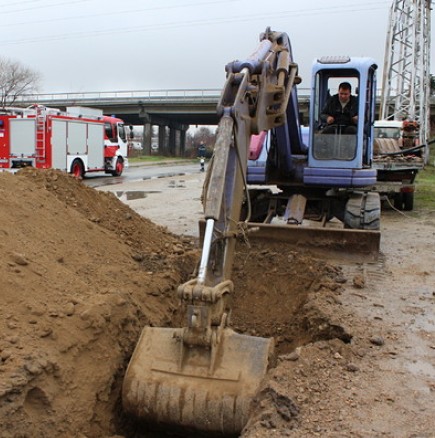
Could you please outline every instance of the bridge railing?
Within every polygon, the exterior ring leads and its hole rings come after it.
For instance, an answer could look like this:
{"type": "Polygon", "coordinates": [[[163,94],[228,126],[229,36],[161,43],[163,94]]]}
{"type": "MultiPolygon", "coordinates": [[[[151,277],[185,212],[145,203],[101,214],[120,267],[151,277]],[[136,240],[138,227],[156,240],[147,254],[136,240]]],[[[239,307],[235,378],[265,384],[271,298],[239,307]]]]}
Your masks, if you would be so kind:
{"type": "MultiPolygon", "coordinates": [[[[20,96],[16,102],[19,103],[58,102],[63,101],[67,102],[84,101],[109,101],[113,100],[126,101],[134,100],[135,101],[150,101],[154,102],[165,101],[177,101],[179,100],[201,102],[199,101],[210,101],[210,99],[219,99],[222,89],[158,89],[156,90],[137,90],[115,91],[107,91],[103,92],[99,91],[58,93],[49,93],[27,94],[20,96]]],[[[298,94],[301,96],[309,96],[309,88],[298,88],[298,94]]]]}
{"type": "Polygon", "coordinates": [[[104,101],[111,100],[150,100],[154,101],[163,100],[177,100],[181,99],[188,100],[208,100],[211,98],[219,98],[221,89],[176,89],[162,90],[144,90],[100,91],[77,92],[57,93],[49,93],[25,94],[19,97],[18,101],[24,102],[57,101],[98,100],[104,101]]]}

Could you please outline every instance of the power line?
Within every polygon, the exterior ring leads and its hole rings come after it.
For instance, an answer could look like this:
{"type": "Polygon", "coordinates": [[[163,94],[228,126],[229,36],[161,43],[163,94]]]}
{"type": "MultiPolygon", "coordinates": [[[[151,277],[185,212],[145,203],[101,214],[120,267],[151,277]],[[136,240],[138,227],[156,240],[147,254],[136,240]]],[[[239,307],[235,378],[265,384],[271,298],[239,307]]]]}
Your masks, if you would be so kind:
{"type": "MultiPolygon", "coordinates": [[[[39,9],[43,9],[56,7],[81,3],[92,1],[93,0],[76,0],[70,1],[72,0],[68,1],[60,2],[56,2],[53,4],[36,6],[32,7],[28,7],[24,8],[20,7],[19,9],[10,10],[6,10],[2,9],[1,13],[2,15],[6,14],[10,14],[18,12],[20,13],[24,11],[34,10],[39,9]]],[[[10,3],[6,6],[16,5],[24,3],[33,3],[36,1],[42,1],[40,0],[29,0],[27,1],[14,3],[10,3]]]]}
{"type": "Polygon", "coordinates": [[[42,1],[46,1],[44,0],[22,0],[24,1],[12,2],[7,2],[9,3],[5,6],[8,7],[18,5],[22,5],[28,3],[33,3],[42,1]]]}
{"type": "MultiPolygon", "coordinates": [[[[324,8],[317,8],[308,10],[284,11],[276,12],[269,14],[255,14],[232,17],[224,17],[213,19],[203,19],[190,21],[162,23],[151,25],[150,24],[126,28],[122,28],[87,32],[87,31],[37,37],[33,36],[28,38],[0,41],[0,44],[5,45],[24,44],[75,39],[116,35],[176,28],[191,27],[238,22],[247,22],[254,21],[259,19],[263,20],[275,18],[291,17],[295,17],[307,15],[334,14],[377,10],[384,9],[387,2],[374,1],[365,3],[363,7],[347,6],[339,6],[324,8]],[[375,6],[367,7],[371,5],[377,5],[375,6]]],[[[118,16],[121,12],[117,11],[118,16]]]]}
{"type": "MultiPolygon", "coordinates": [[[[21,1],[13,2],[8,2],[8,4],[2,7],[8,7],[18,5],[22,6],[23,4],[30,3],[34,3],[42,1],[46,1],[44,0],[25,0],[21,1]]],[[[23,10],[27,10],[24,8],[20,9],[23,10]]]]}
{"type": "MultiPolygon", "coordinates": [[[[199,2],[195,2],[180,4],[173,6],[162,6],[156,7],[125,10],[109,12],[105,12],[94,14],[79,15],[48,19],[40,20],[37,21],[33,20],[15,23],[3,23],[1,28],[10,27],[15,27],[20,25],[39,24],[63,21],[69,21],[81,19],[87,19],[95,17],[99,17],[118,16],[128,14],[136,14],[140,12],[151,12],[164,10],[203,6],[226,3],[232,3],[239,0],[214,0],[216,1],[199,2]]],[[[88,0],[78,0],[81,1],[90,1],[88,0]]]]}

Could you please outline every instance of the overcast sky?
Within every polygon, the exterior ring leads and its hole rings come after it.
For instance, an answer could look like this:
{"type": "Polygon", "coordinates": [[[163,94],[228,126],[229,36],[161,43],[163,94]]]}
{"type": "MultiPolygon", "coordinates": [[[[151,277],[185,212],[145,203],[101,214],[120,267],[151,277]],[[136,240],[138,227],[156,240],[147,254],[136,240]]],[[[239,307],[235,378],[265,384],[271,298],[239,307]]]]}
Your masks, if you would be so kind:
{"type": "Polygon", "coordinates": [[[103,0],[1,0],[0,56],[19,61],[42,74],[41,92],[79,92],[94,91],[221,88],[225,79],[225,65],[232,60],[246,58],[258,46],[258,36],[269,25],[273,30],[287,32],[292,43],[294,60],[298,63],[304,86],[309,87],[311,65],[314,59],[323,55],[349,55],[374,57],[382,69],[389,12],[393,0],[287,0],[263,1],[257,0],[125,0],[121,1],[103,0]]]}

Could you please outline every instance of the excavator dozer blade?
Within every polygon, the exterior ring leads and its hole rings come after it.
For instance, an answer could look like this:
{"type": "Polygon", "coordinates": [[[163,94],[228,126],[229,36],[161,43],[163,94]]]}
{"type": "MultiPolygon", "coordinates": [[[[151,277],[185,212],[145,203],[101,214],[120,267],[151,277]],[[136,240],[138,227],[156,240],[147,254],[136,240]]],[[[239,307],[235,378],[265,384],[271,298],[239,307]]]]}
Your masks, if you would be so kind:
{"type": "Polygon", "coordinates": [[[181,329],[145,327],[129,364],[123,383],[122,400],[125,411],[148,423],[180,427],[189,429],[227,434],[239,434],[247,422],[250,410],[250,404],[267,371],[269,360],[273,353],[273,340],[239,334],[228,328],[222,331],[221,344],[214,362],[214,370],[210,370],[211,350],[201,347],[183,347],[180,338],[181,329]]]}
{"type": "MultiPolygon", "coordinates": [[[[339,258],[347,257],[352,258],[360,258],[366,261],[374,261],[378,259],[380,248],[381,235],[380,231],[370,230],[351,229],[307,226],[299,226],[259,223],[248,223],[248,239],[254,241],[277,242],[293,245],[298,249],[306,249],[323,254],[327,253],[334,254],[339,258]]],[[[199,223],[200,237],[202,241],[205,225],[202,219],[199,223]]]]}
{"type": "Polygon", "coordinates": [[[250,223],[248,227],[253,232],[248,235],[253,239],[261,239],[267,241],[278,241],[293,244],[298,247],[302,247],[314,250],[334,252],[343,255],[359,255],[369,259],[376,260],[379,254],[381,234],[380,231],[370,230],[335,228],[303,226],[296,226],[250,223]]]}

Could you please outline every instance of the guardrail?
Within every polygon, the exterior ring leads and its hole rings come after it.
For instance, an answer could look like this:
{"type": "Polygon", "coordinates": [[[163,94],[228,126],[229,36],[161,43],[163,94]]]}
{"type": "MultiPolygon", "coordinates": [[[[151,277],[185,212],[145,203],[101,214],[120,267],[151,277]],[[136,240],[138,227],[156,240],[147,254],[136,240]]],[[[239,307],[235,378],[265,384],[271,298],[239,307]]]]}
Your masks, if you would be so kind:
{"type": "MultiPolygon", "coordinates": [[[[99,104],[103,105],[132,104],[130,105],[169,103],[214,103],[219,99],[222,89],[171,89],[137,90],[98,91],[56,93],[36,93],[19,96],[15,102],[16,104],[27,105],[38,103],[49,106],[52,105],[85,105],[94,106],[99,104]]],[[[298,87],[298,98],[302,101],[309,102],[310,94],[310,88],[304,87],[298,87]]],[[[379,102],[381,90],[377,89],[377,102],[379,102]]],[[[431,97],[431,106],[435,105],[435,98],[431,97]]]]}
{"type": "MultiPolygon", "coordinates": [[[[150,101],[154,102],[163,101],[177,101],[181,100],[192,101],[207,101],[211,99],[218,99],[221,93],[221,89],[174,89],[162,90],[141,90],[111,91],[101,92],[97,91],[83,92],[28,94],[20,96],[15,103],[26,103],[70,101],[100,101],[121,100],[128,101],[132,100],[137,101],[150,101]]],[[[297,93],[301,96],[309,96],[309,88],[300,88],[297,93]]]]}
{"type": "Polygon", "coordinates": [[[159,100],[169,100],[174,99],[195,100],[200,99],[219,98],[221,90],[217,89],[172,89],[170,90],[137,90],[115,91],[108,91],[102,92],[98,91],[57,93],[28,94],[20,96],[17,102],[62,101],[87,100],[100,100],[104,101],[111,100],[150,100],[154,101],[159,100]]]}

